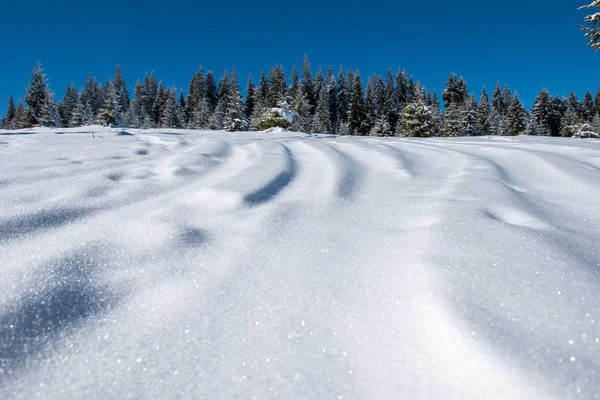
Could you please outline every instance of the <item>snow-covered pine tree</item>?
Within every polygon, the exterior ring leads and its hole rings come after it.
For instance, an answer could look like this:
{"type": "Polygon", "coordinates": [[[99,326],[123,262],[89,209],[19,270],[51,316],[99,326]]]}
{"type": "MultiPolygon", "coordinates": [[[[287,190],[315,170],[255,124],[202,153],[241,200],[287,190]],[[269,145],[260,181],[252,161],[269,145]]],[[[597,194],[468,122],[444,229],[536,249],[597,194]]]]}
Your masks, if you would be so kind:
{"type": "Polygon", "coordinates": [[[90,125],[96,123],[97,117],[99,110],[103,107],[104,101],[103,95],[104,97],[103,91],[100,85],[91,72],[88,77],[84,91],[84,95],[83,100],[86,112],[85,113],[85,123],[90,125]]]}
{"type": "Polygon", "coordinates": [[[545,87],[538,95],[535,100],[532,109],[532,116],[535,120],[537,124],[538,128],[538,134],[544,136],[548,136],[552,135],[551,119],[553,112],[553,108],[552,99],[545,87]]]}
{"type": "Polygon", "coordinates": [[[479,136],[480,134],[478,127],[479,120],[477,103],[474,96],[470,95],[467,99],[462,111],[462,127],[461,125],[462,134],[472,136],[479,136]]]}
{"type": "Polygon", "coordinates": [[[313,132],[318,133],[331,134],[332,132],[331,121],[329,111],[329,106],[328,101],[327,90],[325,86],[321,85],[314,118],[313,119],[313,132]]]}
{"type": "Polygon", "coordinates": [[[360,75],[357,71],[353,76],[353,82],[349,108],[350,108],[348,122],[353,135],[366,135],[368,131],[366,123],[367,117],[367,113],[363,89],[360,75]]]}
{"type": "Polygon", "coordinates": [[[218,101],[218,96],[216,80],[213,72],[209,70],[206,74],[205,78],[206,92],[206,97],[209,108],[212,114],[215,109],[217,105],[218,101]]]}
{"type": "Polygon", "coordinates": [[[525,131],[525,135],[528,135],[535,136],[539,135],[539,126],[537,120],[530,114],[528,117],[527,121],[527,125],[525,131]]]}
{"type": "Polygon", "coordinates": [[[269,103],[268,99],[270,90],[268,81],[264,71],[262,71],[259,80],[259,82],[256,93],[256,102],[265,108],[269,107],[269,103]]]}
{"type": "Polygon", "coordinates": [[[114,92],[117,98],[117,102],[120,114],[117,119],[122,121],[129,108],[131,102],[130,97],[125,79],[121,68],[119,64],[117,64],[112,80],[111,85],[114,86],[114,92]]]}
{"type": "Polygon", "coordinates": [[[267,106],[272,108],[275,107],[281,107],[286,104],[287,90],[287,84],[283,67],[278,65],[270,69],[269,78],[269,83],[267,97],[267,106]]]}
{"type": "Polygon", "coordinates": [[[502,99],[503,99],[502,103],[504,107],[503,111],[505,115],[508,113],[508,109],[512,101],[512,95],[510,90],[507,85],[505,85],[502,92],[502,99]]]}
{"type": "Polygon", "coordinates": [[[339,125],[342,123],[348,122],[347,121],[349,110],[349,94],[347,90],[347,86],[343,70],[341,66],[338,73],[338,79],[336,88],[337,94],[337,106],[336,115],[338,120],[337,123],[339,125]]]}
{"type": "MultiPolygon", "coordinates": [[[[588,45],[597,51],[600,51],[600,12],[595,12],[595,13],[586,15],[584,20],[589,26],[580,26],[581,30],[585,33],[585,37],[589,38],[588,45]]],[[[591,9],[595,8],[600,9],[600,0],[593,0],[590,4],[580,7],[580,9],[591,9]]]]}
{"type": "Polygon", "coordinates": [[[369,132],[369,136],[377,136],[382,137],[391,135],[392,130],[385,115],[383,113],[375,120],[369,132]]]}
{"type": "Polygon", "coordinates": [[[446,86],[442,95],[444,102],[445,113],[443,119],[443,135],[452,137],[457,136],[461,136],[465,134],[462,130],[463,126],[463,118],[465,105],[468,95],[466,83],[462,77],[458,78],[453,72],[447,81],[446,86]]]}
{"type": "MultiPolygon", "coordinates": [[[[177,107],[176,91],[173,87],[173,89],[167,89],[165,92],[166,101],[165,99],[164,107],[161,114],[160,125],[163,128],[178,128],[181,126],[179,121],[177,107]]],[[[200,102],[206,103],[206,99],[204,97],[200,102]]]]}
{"type": "Polygon", "coordinates": [[[159,83],[157,92],[154,103],[152,108],[153,112],[153,120],[156,121],[156,125],[159,126],[162,120],[162,114],[164,110],[167,98],[167,92],[164,87],[161,80],[159,83]]]}
{"type": "Polygon", "coordinates": [[[330,120],[331,132],[335,134],[337,131],[337,125],[338,121],[337,114],[337,85],[332,70],[331,66],[329,66],[326,78],[326,85],[328,104],[328,111],[330,116],[330,120]]]}
{"type": "Polygon", "coordinates": [[[566,109],[561,121],[561,130],[560,134],[564,137],[572,137],[578,130],[582,122],[578,113],[571,102],[568,102],[566,109]]]}
{"type": "Polygon", "coordinates": [[[291,73],[291,77],[290,84],[288,88],[287,97],[287,101],[291,106],[294,110],[299,105],[294,102],[299,98],[298,94],[300,90],[299,78],[297,70],[296,65],[293,65],[291,73]]]}
{"type": "Polygon", "coordinates": [[[187,125],[188,129],[206,130],[211,128],[212,116],[208,102],[207,98],[202,98],[198,104],[196,105],[196,109],[192,111],[192,114],[189,121],[187,125]]]}
{"type": "Polygon", "coordinates": [[[206,98],[206,80],[204,75],[202,66],[201,65],[197,71],[194,74],[189,84],[188,89],[188,97],[186,102],[186,106],[185,113],[188,121],[196,110],[198,105],[202,98],[206,98]]]}
{"type": "Polygon", "coordinates": [[[516,136],[521,135],[525,132],[527,126],[525,116],[525,110],[523,105],[519,98],[518,94],[516,90],[509,106],[507,114],[508,130],[508,134],[512,136],[516,136]]]}
{"type": "Polygon", "coordinates": [[[496,85],[495,89],[492,96],[492,110],[495,111],[496,115],[504,115],[507,109],[508,105],[504,105],[504,97],[502,96],[502,92],[501,87],[499,82],[497,82],[496,85]]]}
{"type": "Polygon", "coordinates": [[[399,112],[403,112],[404,109],[408,102],[408,79],[406,71],[398,69],[396,76],[396,92],[398,107],[399,112]]]}
{"type": "Polygon", "coordinates": [[[477,126],[479,133],[483,136],[487,136],[491,134],[490,125],[491,127],[490,115],[491,109],[490,111],[489,97],[484,87],[482,91],[478,108],[478,126],[477,126]]]}
{"type": "Polygon", "coordinates": [[[114,86],[110,85],[107,89],[104,98],[104,105],[100,111],[99,110],[98,118],[102,125],[106,126],[117,125],[121,124],[121,114],[119,97],[114,86]]]}
{"type": "Polygon", "coordinates": [[[72,127],[78,127],[84,125],[84,119],[85,107],[83,101],[83,92],[80,91],[77,95],[77,99],[67,126],[72,127]]]}
{"type": "Polygon", "coordinates": [[[25,100],[28,106],[31,122],[35,126],[49,126],[50,114],[49,106],[50,96],[50,92],[46,76],[40,63],[38,63],[32,72],[32,76],[26,91],[25,100]]]}
{"type": "Polygon", "coordinates": [[[400,127],[400,123],[396,132],[396,136],[411,137],[429,137],[431,133],[432,123],[432,115],[430,107],[428,107],[423,97],[421,85],[418,82],[415,86],[413,98],[411,102],[406,105],[401,120],[401,129],[400,127]]]}
{"type": "Polygon", "coordinates": [[[229,81],[229,100],[225,109],[224,129],[231,132],[248,131],[249,123],[245,116],[240,88],[237,74],[235,70],[232,70],[231,77],[229,81]]]}
{"type": "Polygon", "coordinates": [[[596,113],[600,113],[600,88],[596,93],[594,99],[594,103],[595,111],[596,113]]]}
{"type": "Polygon", "coordinates": [[[310,104],[309,100],[304,92],[305,91],[300,90],[297,96],[300,98],[295,102],[298,108],[294,110],[298,113],[298,126],[296,127],[298,131],[303,132],[310,133],[314,125],[314,118],[310,104]]]}
{"type": "Polygon", "coordinates": [[[18,104],[16,114],[12,124],[14,129],[22,129],[31,127],[33,124],[32,117],[29,109],[25,108],[24,103],[20,100],[18,104]]]}
{"type": "Polygon", "coordinates": [[[78,94],[75,86],[76,85],[72,84],[67,87],[64,98],[62,102],[59,106],[59,113],[61,118],[61,122],[62,126],[66,127],[70,126],[70,121],[78,99],[78,94]]]}
{"type": "Polygon", "coordinates": [[[585,93],[583,102],[581,104],[581,117],[586,121],[591,122],[595,113],[594,108],[594,103],[592,95],[589,89],[585,93]]]}
{"type": "Polygon", "coordinates": [[[248,78],[246,87],[245,110],[246,118],[251,119],[252,118],[255,106],[256,100],[255,88],[251,74],[248,78]]]}
{"type": "Polygon", "coordinates": [[[6,117],[3,128],[6,129],[14,129],[14,124],[17,113],[17,107],[13,96],[11,95],[10,95],[7,108],[6,117]]]}
{"type": "Polygon", "coordinates": [[[303,71],[302,75],[302,79],[300,83],[303,98],[306,98],[309,104],[310,108],[311,116],[316,104],[316,97],[314,94],[314,90],[311,72],[310,67],[310,63],[306,54],[304,56],[302,67],[303,71]]]}
{"type": "MultiPolygon", "coordinates": [[[[443,124],[439,101],[436,93],[434,91],[432,97],[431,104],[430,108],[432,117],[431,128],[430,130],[431,136],[442,136],[442,128],[443,124]]],[[[399,120],[398,124],[401,124],[401,121],[399,120]]]]}
{"type": "Polygon", "coordinates": [[[392,73],[391,68],[388,68],[386,76],[386,80],[385,84],[382,111],[389,126],[392,132],[398,122],[399,112],[398,97],[396,92],[396,88],[394,82],[394,78],[392,73]]]}

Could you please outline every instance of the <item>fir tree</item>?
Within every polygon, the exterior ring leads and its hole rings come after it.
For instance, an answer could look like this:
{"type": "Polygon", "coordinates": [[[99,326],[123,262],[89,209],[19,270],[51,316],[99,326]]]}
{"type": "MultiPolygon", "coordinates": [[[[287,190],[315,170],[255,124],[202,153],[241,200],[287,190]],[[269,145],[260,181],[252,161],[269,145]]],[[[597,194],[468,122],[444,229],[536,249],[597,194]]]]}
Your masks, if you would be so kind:
{"type": "Polygon", "coordinates": [[[276,67],[271,68],[269,76],[269,84],[267,96],[267,103],[268,107],[282,107],[286,104],[287,84],[284,71],[282,67],[278,65],[274,66],[276,67]]]}
{"type": "MultiPolygon", "coordinates": [[[[163,128],[179,128],[180,124],[178,116],[177,107],[176,91],[174,89],[166,91],[164,107],[161,113],[160,126],[163,128]]],[[[205,102],[207,101],[204,98],[200,101],[205,102]]]]}
{"type": "Polygon", "coordinates": [[[397,129],[396,136],[413,137],[429,137],[432,126],[432,114],[430,109],[426,104],[422,94],[422,89],[419,84],[416,84],[413,99],[410,103],[406,105],[402,117],[402,129],[397,129]]]}
{"type": "Polygon", "coordinates": [[[115,72],[113,76],[111,84],[114,88],[114,92],[116,96],[119,112],[118,119],[121,120],[124,114],[128,111],[130,104],[130,97],[121,67],[117,64],[115,72]]]}
{"type": "Polygon", "coordinates": [[[464,107],[462,111],[462,124],[461,129],[463,134],[471,136],[479,136],[480,132],[478,129],[479,119],[477,103],[473,95],[468,97],[464,107]]]}
{"type": "Polygon", "coordinates": [[[78,127],[84,125],[84,119],[85,107],[83,101],[83,92],[78,92],[77,99],[67,126],[72,127],[78,127]]]}
{"type": "Polygon", "coordinates": [[[546,89],[542,89],[536,98],[532,110],[532,116],[535,120],[537,124],[538,128],[538,134],[544,136],[548,136],[552,135],[551,121],[553,110],[552,99],[546,89]]]}
{"type": "Polygon", "coordinates": [[[504,98],[502,95],[501,87],[499,82],[497,82],[496,85],[492,98],[492,106],[493,112],[494,110],[497,115],[504,115],[507,105],[504,104],[504,98]]]}
{"type": "Polygon", "coordinates": [[[515,92],[508,109],[507,115],[508,129],[508,134],[512,136],[516,136],[521,135],[525,132],[527,126],[525,118],[525,110],[523,105],[518,96],[518,92],[515,92]]]}
{"type": "Polygon", "coordinates": [[[120,107],[120,99],[115,87],[111,85],[106,92],[104,98],[104,107],[100,110],[98,118],[103,125],[108,126],[121,123],[120,118],[121,118],[120,107]]]}
{"type": "Polygon", "coordinates": [[[269,107],[268,97],[270,90],[268,81],[264,71],[262,71],[259,80],[259,84],[257,88],[256,97],[256,102],[265,108],[269,107]]]}
{"type": "Polygon", "coordinates": [[[217,87],[216,80],[212,71],[208,71],[205,77],[206,93],[206,98],[209,108],[211,112],[216,108],[218,101],[217,87]]]}
{"type": "Polygon", "coordinates": [[[406,71],[402,71],[399,69],[396,75],[396,91],[398,107],[399,110],[404,110],[404,108],[408,102],[408,80],[407,76],[406,71]]]}
{"type": "Polygon", "coordinates": [[[591,93],[589,89],[588,89],[584,95],[584,99],[582,105],[582,117],[585,121],[590,122],[591,122],[595,114],[594,103],[594,101],[591,93]]]}
{"type": "Polygon", "coordinates": [[[206,86],[206,81],[203,70],[201,65],[193,76],[189,84],[188,89],[188,97],[187,99],[185,113],[189,121],[190,117],[196,110],[199,103],[202,99],[206,98],[207,91],[206,86]]]}
{"type": "Polygon", "coordinates": [[[350,108],[348,121],[352,134],[359,135],[364,135],[368,132],[367,125],[365,124],[367,115],[363,89],[360,75],[357,73],[353,75],[353,82],[349,108],[350,108]]]}
{"type": "Polygon", "coordinates": [[[349,111],[349,94],[347,90],[347,85],[345,79],[344,73],[342,67],[340,67],[338,75],[338,79],[336,91],[337,91],[337,108],[336,113],[338,120],[338,124],[347,122],[348,115],[349,111]]]}
{"type": "Polygon", "coordinates": [[[327,91],[325,86],[321,86],[319,93],[318,101],[313,122],[313,131],[317,133],[323,133],[328,134],[332,133],[331,120],[330,118],[327,91]]]}
{"type": "Polygon", "coordinates": [[[560,134],[564,137],[572,137],[578,129],[578,128],[582,121],[581,120],[576,109],[574,107],[572,103],[568,103],[567,107],[561,122],[561,129],[560,134]]]}
{"type": "Polygon", "coordinates": [[[75,109],[78,98],[78,94],[75,86],[76,85],[72,84],[67,87],[63,101],[60,105],[59,109],[59,113],[61,118],[62,126],[69,127],[72,116],[74,108],[75,109]]]}
{"type": "Polygon", "coordinates": [[[31,114],[28,109],[24,106],[22,101],[19,101],[14,119],[12,123],[13,129],[22,129],[32,127],[33,123],[31,114]]]}
{"type": "Polygon", "coordinates": [[[337,85],[332,70],[331,66],[330,66],[327,73],[326,80],[326,85],[328,104],[328,111],[330,116],[330,120],[331,132],[335,134],[337,130],[337,125],[338,121],[337,114],[338,109],[337,104],[337,85]]]}
{"type": "Polygon", "coordinates": [[[14,98],[12,95],[10,95],[5,119],[4,124],[4,129],[14,129],[14,124],[17,113],[17,109],[14,98]]]}
{"type": "Polygon", "coordinates": [[[224,122],[223,126],[225,130],[232,132],[248,130],[249,123],[245,116],[243,109],[242,97],[240,92],[240,88],[236,71],[232,70],[231,77],[229,81],[229,90],[227,95],[229,99],[226,104],[224,122]]]}
{"type": "Polygon", "coordinates": [[[387,123],[392,131],[397,124],[398,118],[399,109],[398,98],[395,87],[394,82],[394,78],[391,71],[391,68],[388,68],[384,92],[384,97],[382,111],[387,122],[387,123]]]}
{"type": "Polygon", "coordinates": [[[206,130],[211,128],[211,114],[210,107],[206,98],[202,98],[198,104],[196,105],[196,109],[193,111],[187,126],[189,130],[190,129],[206,130]]]}
{"type": "Polygon", "coordinates": [[[302,96],[306,98],[309,104],[311,114],[316,104],[316,100],[313,91],[313,84],[312,77],[310,69],[310,63],[306,54],[305,53],[302,68],[303,68],[302,79],[300,84],[301,86],[302,96]]]}
{"type": "Polygon", "coordinates": [[[33,69],[32,76],[26,91],[25,100],[28,106],[31,119],[31,123],[35,126],[49,126],[50,116],[50,112],[49,108],[50,104],[50,92],[46,76],[43,71],[41,64],[39,64],[33,69]]]}
{"type": "MultiPolygon", "coordinates": [[[[586,15],[584,20],[589,26],[580,26],[581,30],[586,34],[584,34],[589,40],[588,45],[597,51],[600,51],[600,12],[595,13],[586,15]]],[[[600,9],[600,0],[594,0],[589,4],[579,8],[582,9],[590,9],[595,8],[600,9]]]]}
{"type": "Polygon", "coordinates": [[[490,111],[489,98],[485,89],[483,87],[478,108],[478,130],[480,135],[487,136],[491,134],[490,111]]]}
{"type": "Polygon", "coordinates": [[[287,102],[294,108],[296,107],[295,100],[299,98],[299,93],[300,89],[299,78],[296,66],[294,65],[292,69],[291,76],[290,86],[288,88],[287,98],[287,102]]]}
{"type": "Polygon", "coordinates": [[[254,111],[256,99],[255,88],[253,81],[251,76],[249,76],[246,87],[245,110],[246,115],[249,120],[252,116],[254,111]]]}

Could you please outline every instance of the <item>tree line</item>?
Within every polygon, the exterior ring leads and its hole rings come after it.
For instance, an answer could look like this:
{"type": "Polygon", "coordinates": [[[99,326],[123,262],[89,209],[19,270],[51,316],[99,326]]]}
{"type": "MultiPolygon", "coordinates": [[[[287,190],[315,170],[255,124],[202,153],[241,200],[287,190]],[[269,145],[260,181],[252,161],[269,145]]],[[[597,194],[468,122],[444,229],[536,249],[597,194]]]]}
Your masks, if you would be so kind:
{"type": "Polygon", "coordinates": [[[600,89],[594,95],[588,90],[581,102],[573,92],[566,98],[552,96],[545,88],[538,94],[530,111],[526,110],[517,93],[498,83],[490,97],[484,87],[478,99],[469,90],[465,80],[452,73],[448,79],[440,101],[435,91],[431,91],[400,69],[394,74],[390,68],[385,75],[370,75],[364,84],[359,71],[339,69],[336,75],[330,66],[325,73],[320,67],[313,77],[309,60],[305,55],[300,74],[294,65],[288,81],[282,66],[276,64],[268,73],[262,72],[256,85],[250,75],[243,97],[236,71],[225,71],[218,83],[213,72],[199,68],[190,81],[187,94],[173,87],[165,87],[152,72],[136,83],[131,97],[120,65],[111,79],[102,84],[90,73],[84,88],[79,89],[73,84],[68,87],[62,100],[55,99],[41,65],[35,66],[23,100],[16,102],[13,96],[9,98],[7,111],[0,124],[5,129],[21,129],[33,127],[77,127],[94,124],[127,126],[141,128],[182,128],[206,130],[257,131],[275,127],[287,128],[297,131],[345,135],[399,136],[404,137],[504,135],[597,136],[600,131],[600,89]]]}

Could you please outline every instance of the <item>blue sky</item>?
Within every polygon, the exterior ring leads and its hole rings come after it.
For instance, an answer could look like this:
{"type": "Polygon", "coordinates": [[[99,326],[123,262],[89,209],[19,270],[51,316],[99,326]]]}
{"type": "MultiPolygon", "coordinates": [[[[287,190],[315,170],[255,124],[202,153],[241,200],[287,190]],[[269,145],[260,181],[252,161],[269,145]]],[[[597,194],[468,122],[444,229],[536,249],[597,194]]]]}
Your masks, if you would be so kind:
{"type": "Polygon", "coordinates": [[[573,89],[581,99],[588,87],[594,94],[600,86],[598,75],[600,55],[586,46],[586,40],[576,26],[585,14],[577,9],[586,0],[504,0],[497,2],[465,0],[395,1],[315,1],[291,2],[271,1],[253,2],[224,0],[217,2],[171,0],[167,2],[137,1],[31,1],[9,1],[2,6],[0,48],[3,56],[0,65],[0,114],[5,111],[8,96],[22,97],[32,69],[38,61],[42,62],[57,97],[62,98],[66,86],[72,82],[81,87],[90,71],[102,82],[112,74],[117,63],[121,64],[130,89],[146,71],[153,71],[165,84],[186,88],[193,73],[201,65],[221,76],[224,69],[236,68],[244,86],[249,73],[257,80],[260,71],[278,63],[283,65],[288,77],[293,64],[301,65],[303,54],[308,53],[314,72],[319,65],[358,69],[364,78],[372,73],[384,74],[390,65],[394,71],[400,66],[428,87],[440,93],[449,74],[453,72],[463,76],[478,98],[482,85],[492,92],[497,80],[518,91],[527,108],[542,87],[564,97],[573,89]]]}

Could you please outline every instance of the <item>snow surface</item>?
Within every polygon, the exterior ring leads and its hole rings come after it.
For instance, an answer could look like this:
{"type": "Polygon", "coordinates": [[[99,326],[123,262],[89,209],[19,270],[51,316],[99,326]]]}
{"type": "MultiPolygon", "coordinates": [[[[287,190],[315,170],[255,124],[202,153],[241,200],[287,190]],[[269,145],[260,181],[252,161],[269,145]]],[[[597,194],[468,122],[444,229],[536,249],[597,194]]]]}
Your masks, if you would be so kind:
{"type": "Polygon", "coordinates": [[[340,137],[291,133],[236,133],[185,131],[123,131],[96,128],[0,132],[0,399],[97,399],[143,398],[152,399],[286,398],[371,399],[591,399],[600,397],[600,141],[524,137],[508,138],[405,139],[340,137]]]}

